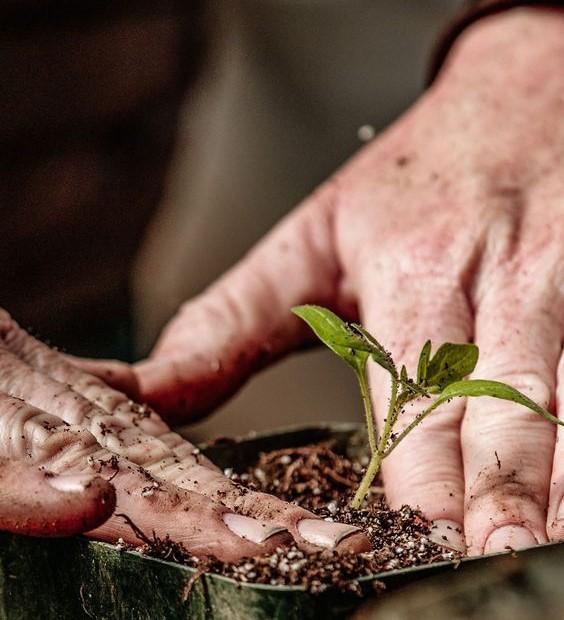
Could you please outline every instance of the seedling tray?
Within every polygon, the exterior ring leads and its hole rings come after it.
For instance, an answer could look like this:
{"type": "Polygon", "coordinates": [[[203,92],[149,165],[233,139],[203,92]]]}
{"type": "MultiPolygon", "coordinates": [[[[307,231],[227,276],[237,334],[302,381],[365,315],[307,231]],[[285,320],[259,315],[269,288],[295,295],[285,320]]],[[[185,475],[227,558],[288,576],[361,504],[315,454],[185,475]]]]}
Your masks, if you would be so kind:
{"type": "MultiPolygon", "coordinates": [[[[315,596],[298,587],[288,587],[242,584],[221,576],[207,574],[194,579],[195,570],[177,564],[146,557],[134,552],[122,552],[112,545],[90,541],[83,537],[49,540],[32,538],[0,533],[0,618],[10,620],[44,619],[75,620],[83,618],[136,620],[181,619],[254,620],[297,620],[345,618],[367,600],[379,596],[373,587],[376,579],[383,582],[389,592],[432,575],[456,570],[464,572],[465,566],[490,563],[499,559],[494,557],[464,560],[460,563],[442,562],[428,566],[390,571],[359,580],[364,594],[363,598],[329,589],[315,596]]],[[[235,440],[226,440],[202,447],[203,451],[221,467],[232,467],[241,471],[256,459],[259,452],[304,445],[335,438],[343,447],[359,431],[359,426],[335,424],[322,426],[296,428],[235,440]]],[[[537,548],[519,554],[515,561],[522,561],[527,555],[540,552],[537,548]]],[[[562,553],[561,545],[552,545],[556,548],[562,553]]]]}

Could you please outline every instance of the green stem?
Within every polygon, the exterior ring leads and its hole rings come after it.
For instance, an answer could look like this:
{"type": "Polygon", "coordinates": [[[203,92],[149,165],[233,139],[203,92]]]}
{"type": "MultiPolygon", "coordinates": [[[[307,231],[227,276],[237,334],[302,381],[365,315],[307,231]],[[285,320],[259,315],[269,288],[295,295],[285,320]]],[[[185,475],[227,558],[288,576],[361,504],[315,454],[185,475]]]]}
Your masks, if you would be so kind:
{"type": "Polygon", "coordinates": [[[391,378],[391,391],[389,405],[383,431],[380,440],[377,452],[383,457],[389,439],[395,423],[399,414],[397,405],[398,383],[397,379],[393,376],[391,378]]]}
{"type": "Polygon", "coordinates": [[[377,432],[376,430],[372,405],[366,372],[366,368],[357,371],[357,375],[363,402],[366,420],[368,438],[371,454],[377,453],[378,441],[377,432]]]}
{"type": "Polygon", "coordinates": [[[351,503],[351,507],[358,510],[361,506],[363,501],[366,496],[375,477],[379,472],[383,456],[377,451],[372,454],[367,470],[355,495],[351,503]]]}
{"type": "MultiPolygon", "coordinates": [[[[371,405],[369,403],[369,408],[371,423],[367,422],[370,446],[371,448],[371,458],[367,469],[351,503],[351,507],[358,509],[361,505],[369,490],[375,477],[379,472],[387,443],[397,416],[396,408],[397,402],[398,382],[397,378],[392,375],[392,383],[390,399],[388,411],[383,431],[377,446],[370,441],[376,439],[371,405]]],[[[365,390],[367,394],[368,387],[365,374],[363,383],[359,374],[359,381],[364,398],[365,390]]]]}
{"type": "Polygon", "coordinates": [[[417,426],[422,422],[424,418],[428,416],[433,411],[442,403],[438,400],[433,403],[433,404],[418,415],[415,418],[395,439],[387,450],[383,453],[382,458],[387,457],[408,434],[417,426]]]}

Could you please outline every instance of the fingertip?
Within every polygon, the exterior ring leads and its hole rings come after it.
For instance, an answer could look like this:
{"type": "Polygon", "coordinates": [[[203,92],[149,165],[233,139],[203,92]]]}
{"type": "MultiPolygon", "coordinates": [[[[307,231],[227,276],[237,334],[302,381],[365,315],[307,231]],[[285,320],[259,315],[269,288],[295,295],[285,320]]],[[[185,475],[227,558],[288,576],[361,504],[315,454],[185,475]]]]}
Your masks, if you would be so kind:
{"type": "Polygon", "coordinates": [[[490,533],[485,542],[483,551],[485,554],[492,553],[498,553],[506,551],[511,551],[523,549],[535,546],[539,542],[529,529],[520,525],[509,524],[499,527],[490,533]]]}
{"type": "Polygon", "coordinates": [[[63,474],[54,476],[45,475],[45,483],[56,492],[54,497],[45,496],[48,503],[45,508],[46,515],[52,514],[51,521],[54,525],[55,532],[50,531],[40,535],[59,536],[69,536],[90,531],[100,526],[114,513],[116,505],[116,494],[115,489],[111,483],[98,476],[87,474],[63,474]]]}
{"type": "Polygon", "coordinates": [[[370,550],[371,546],[367,537],[362,533],[358,527],[348,524],[323,520],[318,518],[304,518],[297,522],[297,531],[301,537],[308,543],[316,547],[336,550],[342,552],[361,552],[370,550]]]}
{"type": "Polygon", "coordinates": [[[336,551],[343,553],[364,553],[370,551],[372,548],[370,541],[366,535],[362,532],[355,532],[344,538],[336,547],[336,551]]]}
{"type": "Polygon", "coordinates": [[[19,462],[0,460],[0,475],[2,483],[0,490],[0,528],[15,533],[43,537],[65,537],[89,531],[104,523],[114,512],[116,504],[116,494],[113,485],[99,477],[86,474],[53,474],[19,462]]]}
{"type": "Polygon", "coordinates": [[[428,538],[433,542],[442,546],[462,553],[466,553],[466,542],[461,524],[455,521],[448,519],[436,519],[431,526],[431,531],[428,538]]]}

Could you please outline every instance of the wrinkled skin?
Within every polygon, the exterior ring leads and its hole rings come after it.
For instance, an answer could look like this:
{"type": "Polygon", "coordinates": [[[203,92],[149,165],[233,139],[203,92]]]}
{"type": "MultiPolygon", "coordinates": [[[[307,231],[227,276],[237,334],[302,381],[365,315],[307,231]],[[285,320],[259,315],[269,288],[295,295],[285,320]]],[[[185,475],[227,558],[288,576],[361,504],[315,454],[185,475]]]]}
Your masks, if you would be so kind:
{"type": "MultiPolygon", "coordinates": [[[[502,380],[522,390],[535,401],[561,414],[564,379],[562,344],[564,329],[564,70],[564,11],[520,8],[476,23],[460,38],[436,84],[385,133],[370,144],[275,228],[247,257],[199,297],[185,304],[165,331],[150,358],[136,367],[142,396],[172,420],[190,420],[206,412],[235,391],[252,372],[310,340],[307,330],[288,310],[295,304],[319,302],[352,319],[359,319],[412,371],[420,348],[428,337],[435,343],[476,341],[482,353],[476,377],[502,380]]],[[[442,409],[409,436],[384,464],[385,485],[392,505],[415,504],[460,546],[475,554],[530,545],[564,537],[564,441],[556,442],[557,428],[516,405],[484,398],[466,403],[459,400],[442,409]]],[[[384,415],[388,387],[384,375],[374,370],[372,387],[379,423],[384,415]]],[[[402,417],[406,425],[418,411],[413,406],[402,417]]]]}
{"type": "MultiPolygon", "coordinates": [[[[289,311],[294,304],[321,303],[352,319],[359,319],[412,371],[420,347],[428,337],[435,342],[475,340],[482,352],[476,376],[506,381],[561,416],[563,398],[564,218],[562,161],[564,153],[564,14],[559,10],[519,9],[477,23],[460,38],[437,82],[407,114],[361,152],[267,236],[250,254],[200,297],[184,305],[164,333],[150,358],[131,369],[124,365],[66,359],[31,340],[4,315],[0,353],[0,456],[29,468],[27,475],[36,476],[38,465],[55,474],[79,473],[113,480],[118,507],[146,531],[169,533],[197,554],[216,553],[225,559],[258,553],[293,536],[303,546],[309,546],[295,527],[305,512],[271,498],[240,494],[211,464],[196,459],[191,446],[174,434],[154,413],[144,419],[120,392],[112,391],[77,366],[149,402],[170,421],[193,421],[233,393],[253,372],[290,351],[311,344],[311,334],[289,311]],[[276,534],[260,545],[234,535],[221,517],[228,510],[284,525],[290,533],[276,534]],[[147,470],[158,483],[152,495],[144,495],[147,470]],[[100,464],[119,454],[117,469],[100,464]]],[[[452,402],[414,431],[384,464],[384,476],[390,503],[419,505],[451,544],[478,553],[563,538],[564,444],[551,424],[512,404],[484,399],[452,402]]],[[[102,539],[131,538],[130,530],[114,515],[93,533],[102,539]]],[[[371,380],[379,423],[384,416],[387,387],[383,376],[375,370],[371,380]]],[[[23,523],[0,504],[4,527],[21,528],[23,523]]],[[[340,544],[362,549],[366,543],[357,533],[340,544]]],[[[406,425],[418,411],[414,406],[403,414],[406,425]]],[[[106,491],[94,486],[93,502],[106,491]]]]}
{"type": "MultiPolygon", "coordinates": [[[[227,478],[191,444],[172,431],[155,413],[130,401],[123,393],[109,387],[100,379],[76,367],[69,359],[29,336],[4,311],[0,311],[0,529],[35,535],[67,535],[87,530],[95,538],[115,542],[119,536],[130,542],[139,542],[131,529],[119,515],[125,513],[146,535],[170,536],[197,556],[213,555],[226,561],[262,554],[293,539],[304,550],[319,550],[317,543],[343,550],[360,551],[369,549],[367,538],[345,525],[324,522],[305,510],[265,494],[242,490],[227,478]]],[[[112,364],[109,376],[119,381],[123,367],[112,364]]]]}

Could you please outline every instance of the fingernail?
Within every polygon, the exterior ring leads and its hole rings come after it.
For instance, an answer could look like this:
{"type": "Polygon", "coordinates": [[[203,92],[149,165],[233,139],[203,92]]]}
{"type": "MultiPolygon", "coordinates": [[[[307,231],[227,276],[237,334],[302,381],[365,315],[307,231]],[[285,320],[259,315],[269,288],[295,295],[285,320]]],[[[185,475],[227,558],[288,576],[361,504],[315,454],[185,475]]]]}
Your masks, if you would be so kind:
{"type": "Polygon", "coordinates": [[[304,519],[298,522],[297,527],[300,534],[306,541],[314,545],[330,548],[334,548],[344,539],[350,535],[360,530],[360,528],[350,525],[326,521],[319,519],[304,519]]]}
{"type": "Polygon", "coordinates": [[[531,531],[524,527],[515,525],[506,525],[495,530],[489,535],[484,546],[484,553],[491,553],[523,549],[536,545],[537,541],[531,531]]]}
{"type": "Polygon", "coordinates": [[[64,474],[62,475],[58,475],[51,477],[46,477],[46,482],[58,491],[67,492],[82,493],[89,487],[96,477],[88,474],[64,474]]]}
{"type": "Polygon", "coordinates": [[[228,528],[235,534],[252,542],[260,544],[264,542],[275,534],[287,530],[282,526],[262,521],[249,517],[232,513],[224,513],[223,519],[228,528]]]}
{"type": "Polygon", "coordinates": [[[466,550],[465,538],[463,532],[462,526],[455,521],[446,519],[436,519],[432,524],[430,533],[428,537],[430,540],[442,546],[464,553],[466,550]]]}

